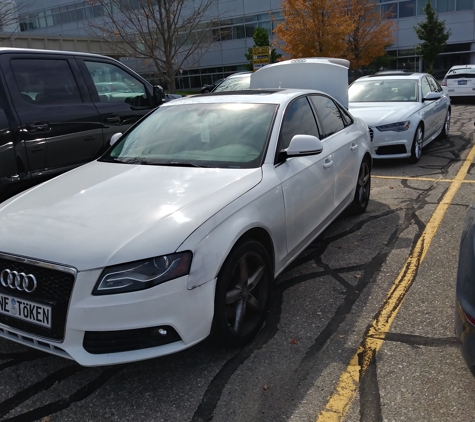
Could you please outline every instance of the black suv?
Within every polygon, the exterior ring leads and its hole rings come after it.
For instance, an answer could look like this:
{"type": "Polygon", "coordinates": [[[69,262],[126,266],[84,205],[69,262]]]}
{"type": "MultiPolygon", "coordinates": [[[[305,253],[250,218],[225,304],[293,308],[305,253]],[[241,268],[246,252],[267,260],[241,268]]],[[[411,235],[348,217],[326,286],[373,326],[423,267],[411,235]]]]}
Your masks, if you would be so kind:
{"type": "Polygon", "coordinates": [[[96,158],[109,146],[109,140],[114,133],[123,132],[142,117],[166,100],[160,86],[154,86],[118,61],[104,56],[83,53],[26,49],[0,48],[0,202],[24,189],[96,158]]]}

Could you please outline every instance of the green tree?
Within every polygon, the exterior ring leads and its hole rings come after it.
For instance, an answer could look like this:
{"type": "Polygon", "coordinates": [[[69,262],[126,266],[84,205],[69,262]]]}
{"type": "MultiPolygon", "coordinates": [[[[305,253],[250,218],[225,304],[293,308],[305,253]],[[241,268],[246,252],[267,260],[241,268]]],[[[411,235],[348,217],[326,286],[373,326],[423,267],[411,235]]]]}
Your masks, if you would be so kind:
{"type": "Polygon", "coordinates": [[[451,34],[451,30],[445,31],[445,21],[439,21],[436,9],[432,7],[430,0],[428,0],[423,10],[424,10],[426,16],[425,20],[419,23],[414,29],[419,39],[424,42],[416,46],[416,54],[420,55],[427,65],[427,71],[432,74],[434,70],[434,64],[439,55],[444,49],[447,41],[451,34]]]}
{"type": "MultiPolygon", "coordinates": [[[[244,54],[246,58],[249,62],[244,65],[246,70],[253,71],[252,55],[253,56],[252,52],[252,48],[256,47],[263,47],[270,46],[269,35],[265,28],[256,27],[254,31],[253,36],[254,43],[253,47],[248,49],[248,52],[244,54]]],[[[270,63],[275,63],[283,56],[277,53],[275,48],[271,48],[271,54],[270,63]]]]}

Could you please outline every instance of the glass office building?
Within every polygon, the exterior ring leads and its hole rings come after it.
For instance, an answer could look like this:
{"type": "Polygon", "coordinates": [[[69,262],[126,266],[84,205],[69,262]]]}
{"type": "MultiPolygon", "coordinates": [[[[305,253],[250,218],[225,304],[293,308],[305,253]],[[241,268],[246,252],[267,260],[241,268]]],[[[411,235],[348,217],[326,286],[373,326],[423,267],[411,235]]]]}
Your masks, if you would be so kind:
{"type": "MultiPolygon", "coordinates": [[[[218,39],[197,64],[181,70],[177,86],[181,88],[196,88],[243,69],[243,65],[246,61],[244,55],[253,44],[252,36],[255,26],[266,28],[270,34],[281,19],[281,0],[218,0],[214,11],[220,19],[213,29],[213,38],[218,39]]],[[[103,14],[102,7],[92,0],[71,2],[66,0],[35,0],[27,5],[20,15],[20,33],[43,34],[59,36],[88,36],[87,23],[89,19],[100,18],[103,14]]],[[[475,0],[431,0],[432,5],[436,8],[440,19],[445,21],[446,27],[452,31],[445,52],[441,54],[436,67],[441,73],[455,64],[475,63],[475,0]]],[[[424,70],[424,65],[416,55],[414,48],[419,42],[413,27],[424,18],[423,8],[427,0],[378,0],[381,12],[389,12],[389,18],[397,20],[396,41],[387,51],[394,57],[393,67],[415,70],[424,70]]],[[[139,72],[151,77],[146,61],[138,59],[129,59],[127,64],[139,72]]]]}

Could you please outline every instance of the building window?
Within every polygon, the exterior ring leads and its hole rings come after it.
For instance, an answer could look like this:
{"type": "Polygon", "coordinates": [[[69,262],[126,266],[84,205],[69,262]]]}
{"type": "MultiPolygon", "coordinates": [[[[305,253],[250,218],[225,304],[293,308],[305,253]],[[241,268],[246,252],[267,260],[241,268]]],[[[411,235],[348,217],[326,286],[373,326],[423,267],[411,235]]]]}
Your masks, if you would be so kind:
{"type": "Polygon", "coordinates": [[[456,3],[456,10],[458,11],[465,10],[469,10],[474,9],[474,0],[457,0],[456,3]]]}
{"type": "Polygon", "coordinates": [[[399,18],[410,17],[415,16],[416,14],[416,0],[411,0],[407,1],[401,1],[399,4],[399,18]]]}
{"type": "Polygon", "coordinates": [[[381,4],[381,14],[383,15],[387,14],[386,18],[389,19],[393,19],[397,17],[397,5],[396,1],[391,3],[387,3],[381,4]]]}

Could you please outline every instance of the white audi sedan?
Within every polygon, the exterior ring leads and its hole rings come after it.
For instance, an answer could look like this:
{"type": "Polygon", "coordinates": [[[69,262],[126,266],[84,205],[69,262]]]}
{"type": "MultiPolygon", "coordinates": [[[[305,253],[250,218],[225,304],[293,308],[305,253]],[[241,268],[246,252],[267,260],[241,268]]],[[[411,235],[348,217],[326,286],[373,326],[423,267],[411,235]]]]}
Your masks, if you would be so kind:
{"type": "Polygon", "coordinates": [[[183,98],[165,104],[126,132],[101,158],[49,181],[0,204],[0,336],[90,366],[136,361],[168,354],[190,347],[212,334],[226,345],[238,346],[250,341],[262,327],[268,307],[275,277],[347,207],[354,213],[364,212],[369,202],[371,159],[368,127],[327,94],[311,90],[270,89],[183,98]]]}
{"type": "Polygon", "coordinates": [[[380,159],[407,158],[414,163],[418,162],[422,154],[422,148],[439,136],[448,137],[450,126],[451,108],[450,99],[436,80],[430,74],[405,72],[382,72],[374,75],[362,77],[355,81],[349,88],[349,109],[353,116],[360,117],[369,125],[372,136],[372,157],[380,159]]]}

